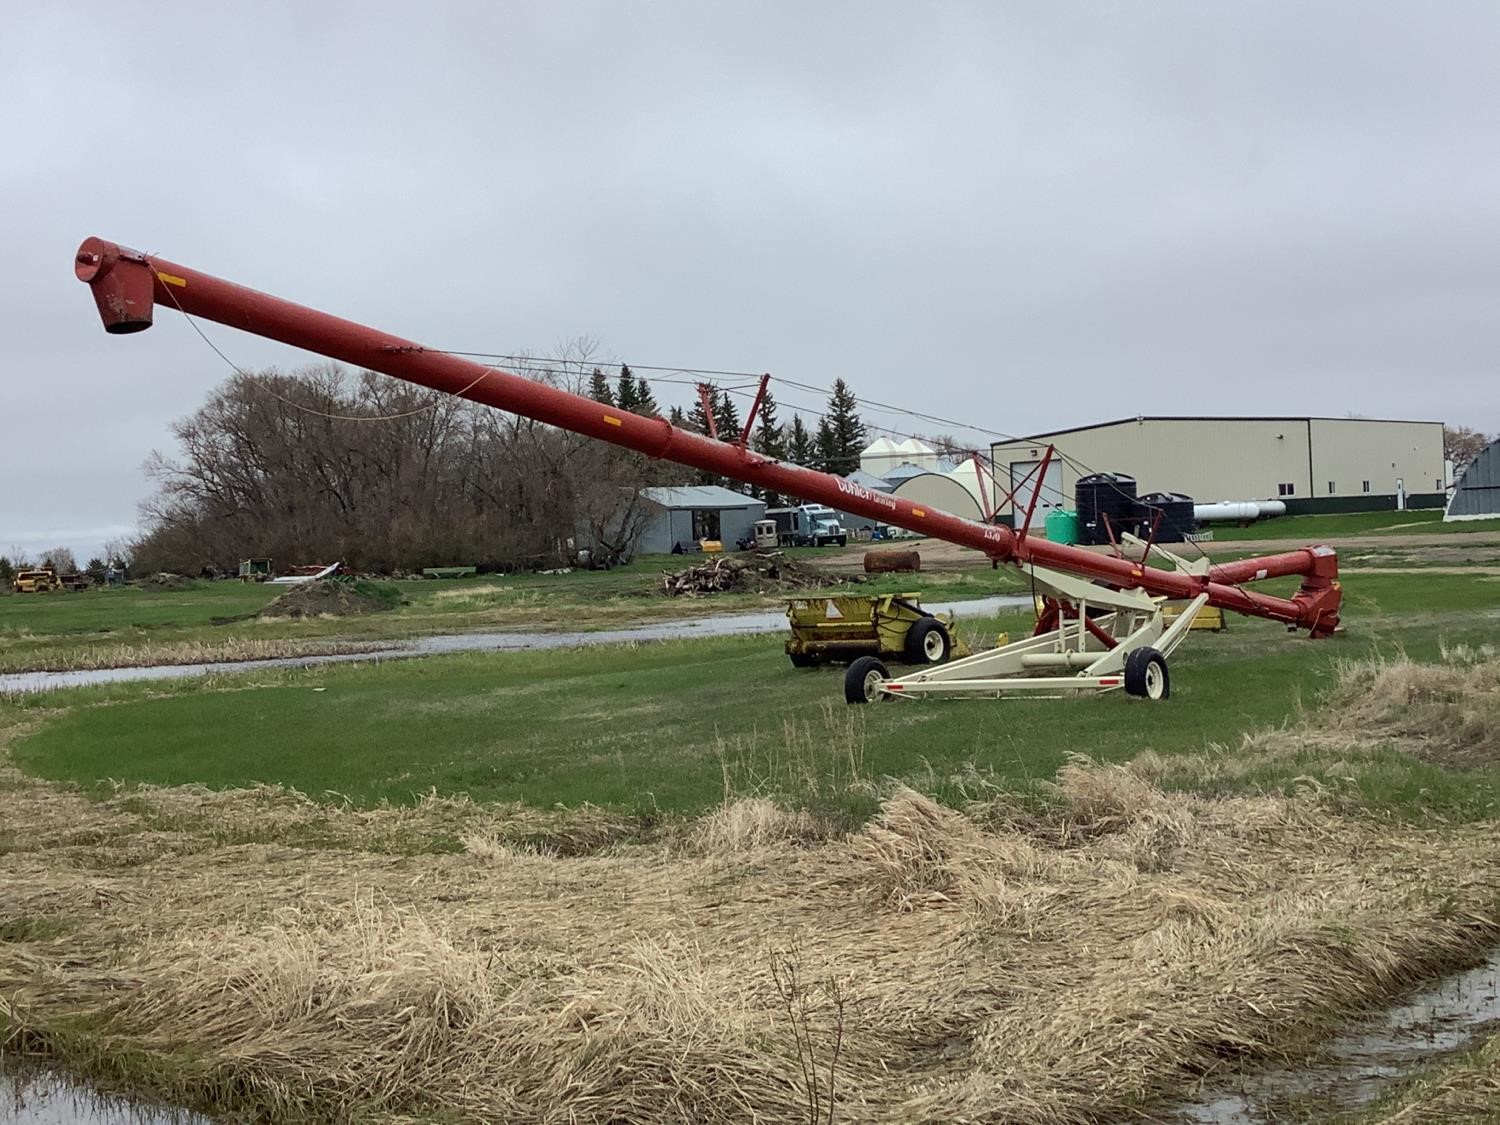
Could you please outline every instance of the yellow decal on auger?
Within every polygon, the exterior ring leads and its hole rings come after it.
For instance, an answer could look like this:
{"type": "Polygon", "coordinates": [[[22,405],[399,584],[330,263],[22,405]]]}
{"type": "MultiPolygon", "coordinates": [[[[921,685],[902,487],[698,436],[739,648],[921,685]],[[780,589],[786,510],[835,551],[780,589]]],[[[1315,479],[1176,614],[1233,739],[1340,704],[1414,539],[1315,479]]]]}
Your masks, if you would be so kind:
{"type": "Polygon", "coordinates": [[[164,283],[180,287],[186,287],[187,283],[186,279],[178,276],[158,271],[156,277],[164,283]]]}
{"type": "Polygon", "coordinates": [[[616,426],[622,426],[622,421],[620,418],[605,414],[602,419],[607,423],[616,426]]]}
{"type": "Polygon", "coordinates": [[[918,508],[912,508],[912,515],[916,517],[921,517],[925,518],[926,514],[925,510],[918,508]]]}

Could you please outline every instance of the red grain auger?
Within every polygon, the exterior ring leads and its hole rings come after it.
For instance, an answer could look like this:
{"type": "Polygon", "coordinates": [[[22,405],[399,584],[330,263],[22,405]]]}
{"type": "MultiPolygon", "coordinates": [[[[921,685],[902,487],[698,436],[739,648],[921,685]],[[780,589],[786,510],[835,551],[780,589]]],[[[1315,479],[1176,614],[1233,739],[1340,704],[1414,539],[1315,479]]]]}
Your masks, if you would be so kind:
{"type": "Polygon", "coordinates": [[[658,417],[641,416],[281,299],[92,236],[82,243],[75,258],[75,275],[90,285],[107,333],[130,334],[150,327],[157,303],[182,312],[660,458],[843,510],[981,551],[996,563],[1021,567],[1045,600],[1033,637],[987,652],[893,678],[869,656],[851,663],[844,687],[851,702],[927,694],[1074,694],[1124,689],[1128,694],[1160,700],[1169,694],[1166,660],[1204,605],[1282,622],[1315,638],[1330,636],[1338,625],[1341,596],[1336,553],[1325,545],[1213,566],[1208,559],[1187,560],[1127,534],[1113,556],[1032,537],[1022,529],[979,523],[756,453],[746,445],[760,401],[757,396],[737,444],[685,431],[658,417]],[[1290,599],[1248,590],[1252,582],[1300,575],[1300,587],[1290,599]],[[1187,606],[1169,625],[1161,610],[1162,599],[1184,600],[1187,606]]]}

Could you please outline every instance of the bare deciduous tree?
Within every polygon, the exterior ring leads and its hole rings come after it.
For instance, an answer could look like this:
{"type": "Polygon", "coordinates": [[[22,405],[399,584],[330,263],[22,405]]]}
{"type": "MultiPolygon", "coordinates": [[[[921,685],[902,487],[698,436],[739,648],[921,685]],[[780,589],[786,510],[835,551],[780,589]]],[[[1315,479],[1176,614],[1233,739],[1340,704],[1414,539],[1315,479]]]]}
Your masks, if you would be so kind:
{"type": "Polygon", "coordinates": [[[1452,463],[1455,476],[1461,474],[1464,468],[1494,439],[1480,431],[1464,426],[1449,427],[1444,426],[1444,457],[1452,463]]]}
{"type": "Polygon", "coordinates": [[[70,548],[60,545],[42,553],[42,565],[53,570],[57,575],[78,573],[79,569],[74,553],[70,548]]]}
{"type": "MultiPolygon", "coordinates": [[[[146,466],[158,489],[141,509],[146,531],[129,551],[135,571],[229,569],[242,557],[272,557],[283,565],[339,559],[357,568],[386,572],[462,562],[508,569],[554,565],[565,560],[571,544],[585,539],[615,558],[628,558],[644,525],[640,487],[679,479],[676,468],[536,422],[370,372],[351,374],[335,365],[287,373],[230,377],[196,413],[174,424],[178,455],[153,454],[146,466]]],[[[520,373],[571,389],[583,387],[593,366],[587,340],[561,361],[522,365],[520,373]]]]}

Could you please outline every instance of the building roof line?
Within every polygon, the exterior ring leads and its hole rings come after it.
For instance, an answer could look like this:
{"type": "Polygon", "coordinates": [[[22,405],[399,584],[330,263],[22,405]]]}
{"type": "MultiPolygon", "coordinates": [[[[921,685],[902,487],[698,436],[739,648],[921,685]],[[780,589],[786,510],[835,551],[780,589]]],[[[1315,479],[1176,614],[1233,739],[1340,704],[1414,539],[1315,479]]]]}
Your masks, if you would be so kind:
{"type": "Polygon", "coordinates": [[[996,440],[991,446],[1008,446],[1033,442],[1049,438],[1091,430],[1109,428],[1132,423],[1151,422],[1232,422],[1244,421],[1267,422],[1358,422],[1392,424],[1445,425],[1441,422],[1431,420],[1313,416],[1181,416],[1141,415],[1022,436],[1018,439],[996,440]]]}

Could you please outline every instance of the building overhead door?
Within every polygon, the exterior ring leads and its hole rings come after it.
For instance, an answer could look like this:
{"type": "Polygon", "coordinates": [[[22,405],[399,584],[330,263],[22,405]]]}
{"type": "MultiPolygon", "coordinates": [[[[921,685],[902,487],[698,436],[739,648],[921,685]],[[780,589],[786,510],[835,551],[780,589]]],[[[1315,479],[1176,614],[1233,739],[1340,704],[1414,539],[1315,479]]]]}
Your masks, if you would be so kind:
{"type": "Polygon", "coordinates": [[[1040,523],[1049,511],[1060,508],[1065,509],[1071,506],[1062,488],[1062,463],[1055,458],[1048,463],[1044,479],[1038,476],[1040,461],[1010,462],[1010,488],[1013,494],[1014,519],[1017,526],[1024,520],[1034,495],[1038,494],[1033,522],[1040,523]]]}

